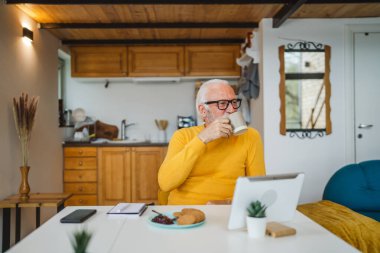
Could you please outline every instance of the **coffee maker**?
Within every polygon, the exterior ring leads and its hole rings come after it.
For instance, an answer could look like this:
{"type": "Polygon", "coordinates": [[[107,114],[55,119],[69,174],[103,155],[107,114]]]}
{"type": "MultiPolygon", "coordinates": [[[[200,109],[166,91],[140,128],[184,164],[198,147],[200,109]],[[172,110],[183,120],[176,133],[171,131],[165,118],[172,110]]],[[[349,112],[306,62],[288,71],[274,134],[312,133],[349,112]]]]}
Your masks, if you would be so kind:
{"type": "Polygon", "coordinates": [[[191,116],[179,116],[178,114],[177,119],[177,127],[178,129],[185,128],[193,126],[197,125],[195,119],[191,116]]]}

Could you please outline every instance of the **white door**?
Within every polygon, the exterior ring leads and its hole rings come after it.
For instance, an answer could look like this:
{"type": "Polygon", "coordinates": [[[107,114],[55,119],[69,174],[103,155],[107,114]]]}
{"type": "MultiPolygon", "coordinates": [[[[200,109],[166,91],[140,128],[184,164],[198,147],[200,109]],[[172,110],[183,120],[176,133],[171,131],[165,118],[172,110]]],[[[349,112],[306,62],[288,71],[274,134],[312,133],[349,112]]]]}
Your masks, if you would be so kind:
{"type": "Polygon", "coordinates": [[[354,33],[354,62],[355,102],[355,148],[356,162],[359,162],[367,160],[380,159],[380,33],[354,33]]]}

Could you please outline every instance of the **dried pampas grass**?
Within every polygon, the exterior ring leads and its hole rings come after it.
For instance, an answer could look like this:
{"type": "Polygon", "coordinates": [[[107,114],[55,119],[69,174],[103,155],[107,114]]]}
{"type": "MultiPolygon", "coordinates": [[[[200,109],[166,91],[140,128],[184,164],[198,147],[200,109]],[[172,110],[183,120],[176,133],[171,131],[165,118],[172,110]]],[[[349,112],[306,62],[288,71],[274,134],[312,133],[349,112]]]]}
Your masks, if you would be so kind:
{"type": "Polygon", "coordinates": [[[28,166],[28,159],[29,155],[28,148],[31,137],[31,134],[35,119],[39,97],[32,97],[30,101],[29,100],[28,94],[21,93],[23,94],[18,98],[13,98],[13,113],[17,132],[20,142],[21,146],[22,160],[22,166],[28,166]]]}

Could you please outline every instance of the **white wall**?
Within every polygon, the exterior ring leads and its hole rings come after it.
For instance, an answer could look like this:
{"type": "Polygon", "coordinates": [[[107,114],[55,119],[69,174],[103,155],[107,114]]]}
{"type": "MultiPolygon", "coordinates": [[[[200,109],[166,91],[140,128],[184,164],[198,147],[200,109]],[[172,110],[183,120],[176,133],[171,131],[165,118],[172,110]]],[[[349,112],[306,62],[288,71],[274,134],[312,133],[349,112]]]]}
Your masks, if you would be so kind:
{"type": "Polygon", "coordinates": [[[111,81],[107,89],[104,87],[105,79],[89,81],[70,78],[69,66],[68,68],[66,86],[67,108],[74,109],[80,107],[84,109],[87,115],[108,124],[116,125],[120,130],[120,124],[122,119],[127,119],[127,123],[138,123],[127,129],[127,135],[131,138],[144,139],[149,138],[153,141],[158,141],[158,129],[155,124],[154,119],[163,119],[170,120],[167,131],[169,139],[177,127],[177,115],[186,116],[195,116],[194,89],[194,82],[168,83],[134,83],[131,81],[111,81]]]}
{"type": "MultiPolygon", "coordinates": [[[[261,133],[261,137],[263,138],[264,128],[264,94],[265,90],[263,86],[263,71],[262,50],[258,49],[259,53],[260,62],[259,63],[259,73],[260,87],[260,91],[259,95],[256,99],[252,99],[250,100],[251,110],[251,118],[252,120],[250,125],[256,129],[261,133]]],[[[258,45],[263,45],[262,41],[263,37],[262,33],[263,33],[262,23],[261,22],[258,30],[255,34],[256,40],[258,45]]],[[[255,46],[254,42],[253,44],[252,42],[253,47],[255,46]]]]}
{"type": "Polygon", "coordinates": [[[265,158],[268,173],[277,173],[303,171],[306,175],[303,190],[301,196],[301,202],[308,202],[320,200],[325,186],[328,180],[335,171],[350,161],[346,157],[347,139],[346,134],[348,134],[346,122],[346,87],[345,58],[345,45],[347,41],[345,35],[345,26],[351,24],[380,24],[380,18],[372,19],[347,19],[335,20],[329,19],[319,20],[315,19],[303,20],[298,19],[288,20],[278,29],[272,29],[272,20],[268,19],[263,20],[260,26],[263,46],[262,51],[263,72],[262,76],[263,98],[263,110],[265,158]],[[279,84],[279,68],[278,47],[290,43],[294,43],[298,39],[319,42],[331,46],[331,73],[330,77],[331,83],[331,110],[332,134],[321,138],[309,139],[302,140],[295,137],[283,136],[279,134],[280,113],[279,84]]]}
{"type": "MultiPolygon", "coordinates": [[[[30,145],[30,158],[29,163],[31,167],[29,175],[29,182],[32,192],[62,192],[62,166],[61,135],[58,127],[57,82],[57,50],[60,44],[58,40],[46,31],[39,31],[36,24],[15,6],[0,4],[0,116],[0,200],[12,194],[17,194],[20,181],[19,167],[21,164],[20,147],[14,124],[12,110],[12,98],[19,96],[23,91],[33,96],[40,96],[40,102],[38,107],[37,116],[30,145]],[[34,41],[30,46],[24,43],[21,36],[22,30],[22,23],[28,24],[34,33],[34,41]]],[[[22,236],[30,232],[35,226],[35,214],[34,209],[22,210],[22,236]]],[[[43,220],[56,212],[50,208],[42,208],[43,220]]],[[[2,212],[0,212],[0,227],[2,226],[2,212]]],[[[0,244],[2,236],[2,230],[0,229],[0,244]]],[[[12,217],[16,216],[13,211],[12,217]]],[[[15,231],[12,230],[12,237],[15,231]]]]}
{"type": "MultiPolygon", "coordinates": [[[[191,116],[196,117],[195,106],[195,80],[182,80],[179,82],[147,82],[141,83],[133,82],[131,78],[107,79],[111,81],[107,89],[105,87],[106,79],[102,78],[71,78],[70,65],[70,60],[66,60],[65,70],[66,76],[66,107],[73,110],[80,107],[85,110],[87,115],[108,124],[116,125],[120,129],[121,120],[126,118],[128,123],[138,123],[127,129],[127,134],[130,138],[145,139],[149,138],[155,142],[159,141],[159,134],[158,129],[155,124],[154,119],[165,119],[169,121],[167,132],[168,141],[177,128],[177,116],[191,116]]],[[[235,82],[232,78],[231,83],[235,82]]],[[[208,80],[204,78],[201,80],[208,80]]]]}

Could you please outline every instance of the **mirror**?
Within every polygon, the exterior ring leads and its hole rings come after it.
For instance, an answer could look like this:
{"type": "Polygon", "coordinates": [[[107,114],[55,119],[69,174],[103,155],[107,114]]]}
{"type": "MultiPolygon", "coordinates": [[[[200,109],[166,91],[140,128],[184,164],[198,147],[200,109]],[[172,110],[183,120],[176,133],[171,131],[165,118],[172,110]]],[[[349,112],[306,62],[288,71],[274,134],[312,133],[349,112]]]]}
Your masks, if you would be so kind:
{"type": "Polygon", "coordinates": [[[288,132],[292,138],[295,135],[301,138],[312,138],[319,136],[327,135],[331,133],[330,107],[330,99],[331,89],[329,77],[330,73],[330,54],[331,50],[330,46],[301,41],[294,44],[288,44],[279,48],[280,71],[280,94],[281,104],[280,111],[281,115],[280,130],[280,134],[284,135],[288,132]]]}

